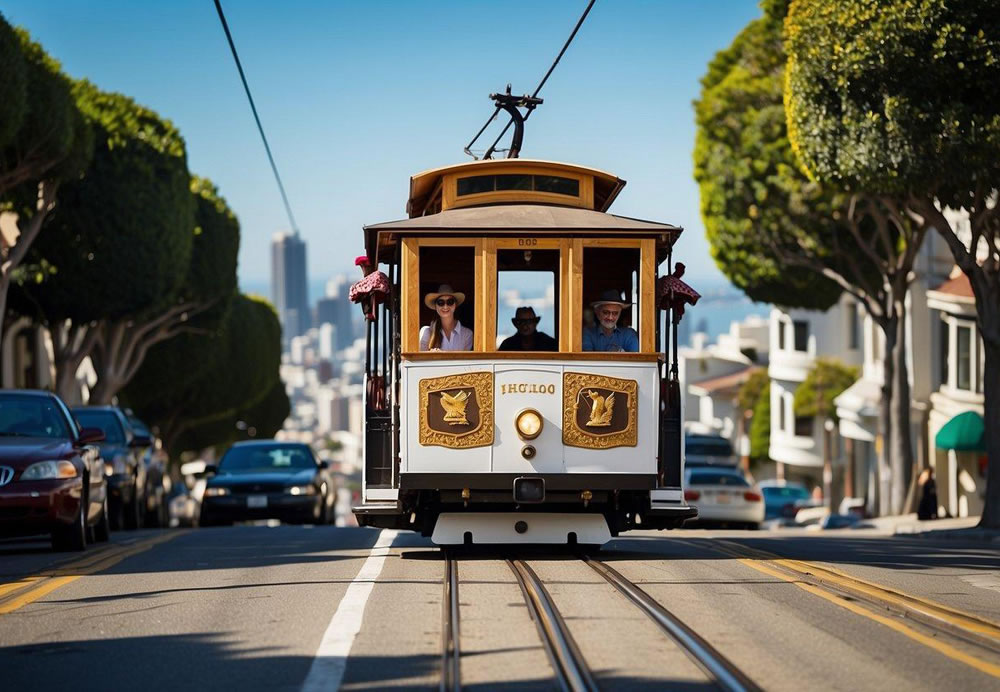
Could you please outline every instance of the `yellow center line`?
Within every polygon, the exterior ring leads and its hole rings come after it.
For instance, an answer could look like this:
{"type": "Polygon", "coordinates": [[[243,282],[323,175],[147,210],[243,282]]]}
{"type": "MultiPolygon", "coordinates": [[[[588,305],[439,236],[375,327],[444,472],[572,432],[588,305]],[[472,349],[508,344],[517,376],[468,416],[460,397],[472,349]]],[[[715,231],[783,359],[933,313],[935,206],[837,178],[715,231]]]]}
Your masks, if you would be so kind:
{"type": "Polygon", "coordinates": [[[793,584],[801,589],[861,616],[871,619],[891,629],[946,656],[994,677],[1000,678],[1000,666],[984,661],[936,639],[909,628],[896,620],[873,612],[840,596],[830,593],[823,589],[801,581],[796,577],[784,573],[751,559],[739,558],[741,563],[760,572],[793,584]]]}
{"type": "Polygon", "coordinates": [[[0,596],[35,583],[34,587],[0,604],[0,615],[8,614],[47,595],[55,590],[84,576],[93,574],[107,569],[127,558],[146,551],[155,546],[188,532],[184,531],[172,531],[126,546],[117,546],[101,553],[55,569],[41,575],[28,577],[18,582],[0,585],[0,596]]]}

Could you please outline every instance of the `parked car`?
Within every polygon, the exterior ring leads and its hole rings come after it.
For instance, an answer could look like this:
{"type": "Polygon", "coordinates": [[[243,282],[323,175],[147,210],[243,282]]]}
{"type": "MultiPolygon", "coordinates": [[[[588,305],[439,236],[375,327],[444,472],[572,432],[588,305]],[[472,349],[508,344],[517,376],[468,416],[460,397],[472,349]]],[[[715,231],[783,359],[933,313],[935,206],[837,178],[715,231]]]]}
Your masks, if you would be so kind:
{"type": "Polygon", "coordinates": [[[273,518],[294,523],[327,523],[332,520],[335,488],[326,462],[317,460],[310,447],[306,444],[267,440],[235,443],[223,456],[217,466],[206,466],[206,473],[214,475],[207,482],[201,504],[200,526],[230,524],[234,521],[273,518]]]}
{"type": "Polygon", "coordinates": [[[795,516],[799,509],[813,504],[810,492],[803,484],[781,480],[770,480],[760,481],[758,485],[764,497],[765,513],[765,519],[771,519],[794,520],[795,516]]]}
{"type": "Polygon", "coordinates": [[[685,433],[685,455],[684,462],[686,467],[701,466],[720,466],[733,467],[737,466],[739,461],[729,440],[719,435],[707,434],[685,433]]]}
{"type": "Polygon", "coordinates": [[[698,515],[694,524],[717,524],[737,528],[758,529],[765,516],[763,497],[752,486],[738,469],[696,467],[685,470],[684,498],[698,509],[698,515]]]}
{"type": "Polygon", "coordinates": [[[162,528],[167,527],[169,523],[169,515],[168,498],[172,484],[166,467],[168,458],[165,452],[158,448],[156,438],[145,423],[129,411],[125,410],[126,418],[134,434],[139,437],[148,437],[152,443],[142,451],[142,460],[147,472],[144,490],[145,506],[144,526],[162,528]]]}
{"type": "Polygon", "coordinates": [[[145,493],[147,470],[144,460],[144,451],[152,442],[149,437],[138,435],[131,429],[125,416],[119,408],[112,406],[73,407],[72,412],[82,427],[98,428],[104,432],[105,440],[99,445],[109,488],[109,506],[112,529],[134,529],[142,527],[145,519],[145,493]]]}
{"type": "Polygon", "coordinates": [[[22,390],[0,391],[0,536],[18,536],[49,533],[55,550],[84,550],[89,540],[104,541],[109,539],[108,488],[99,449],[94,445],[104,439],[103,431],[93,427],[79,428],[69,410],[59,397],[49,392],[22,390]]]}
{"type": "Polygon", "coordinates": [[[207,482],[204,473],[207,464],[200,459],[182,464],[179,470],[180,478],[178,482],[173,483],[169,496],[169,504],[170,526],[194,527],[199,523],[201,504],[207,482]]]}

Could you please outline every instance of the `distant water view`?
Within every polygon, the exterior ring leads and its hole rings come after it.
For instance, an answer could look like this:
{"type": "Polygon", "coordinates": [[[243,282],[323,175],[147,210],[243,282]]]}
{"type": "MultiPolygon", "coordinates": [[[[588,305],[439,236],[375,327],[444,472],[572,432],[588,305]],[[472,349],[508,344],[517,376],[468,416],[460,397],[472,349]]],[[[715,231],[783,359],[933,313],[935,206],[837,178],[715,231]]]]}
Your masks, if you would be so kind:
{"type": "MultiPolygon", "coordinates": [[[[731,322],[740,321],[751,315],[767,316],[771,308],[769,304],[753,302],[732,285],[720,284],[702,286],[692,281],[694,286],[703,296],[696,306],[687,310],[684,317],[686,323],[681,333],[686,336],[699,331],[707,332],[710,341],[714,341],[719,334],[728,332],[731,322]]],[[[514,331],[510,321],[519,305],[531,305],[542,318],[538,328],[554,336],[552,298],[544,288],[525,287],[522,293],[505,292],[498,304],[498,335],[508,335],[514,331]]],[[[270,285],[268,280],[240,280],[240,287],[243,292],[257,294],[270,299],[270,285]]],[[[309,301],[311,306],[324,295],[327,279],[311,279],[308,283],[309,301]]],[[[358,271],[356,278],[361,278],[358,271]]]]}

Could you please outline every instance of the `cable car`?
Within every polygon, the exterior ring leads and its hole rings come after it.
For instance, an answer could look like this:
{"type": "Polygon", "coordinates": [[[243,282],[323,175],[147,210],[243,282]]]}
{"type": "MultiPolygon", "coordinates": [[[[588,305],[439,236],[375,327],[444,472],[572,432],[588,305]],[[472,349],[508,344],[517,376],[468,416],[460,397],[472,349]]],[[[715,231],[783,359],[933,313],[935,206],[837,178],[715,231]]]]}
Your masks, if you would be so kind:
{"type": "Polygon", "coordinates": [[[608,211],[626,182],[605,171],[567,163],[512,158],[474,161],[421,172],[410,179],[407,218],[364,227],[366,254],[357,261],[366,274],[350,291],[367,316],[364,471],[361,503],[352,509],[361,525],[419,531],[439,545],[529,543],[600,545],[624,530],[676,528],[697,512],[685,502],[682,485],[680,392],[677,379],[676,327],[685,307],[699,296],[680,279],[683,265],[672,266],[671,250],[683,229],[669,224],[613,215],[608,211]]]}

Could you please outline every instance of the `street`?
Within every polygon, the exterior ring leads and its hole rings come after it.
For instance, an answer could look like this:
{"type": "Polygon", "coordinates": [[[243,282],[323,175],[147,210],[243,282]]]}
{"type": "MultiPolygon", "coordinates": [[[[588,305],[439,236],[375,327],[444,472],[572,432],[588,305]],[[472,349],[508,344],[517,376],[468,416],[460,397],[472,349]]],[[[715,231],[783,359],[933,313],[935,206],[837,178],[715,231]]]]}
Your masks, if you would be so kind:
{"type": "MultiPolygon", "coordinates": [[[[415,534],[354,528],[250,525],[229,528],[117,533],[109,545],[77,556],[50,552],[44,542],[0,542],[0,657],[5,689],[121,689],[141,683],[147,690],[222,687],[230,689],[429,689],[438,687],[449,664],[444,582],[447,554],[415,534]]],[[[815,533],[792,531],[754,533],[717,531],[634,532],[613,541],[591,559],[613,568],[697,634],[753,686],[769,690],[826,689],[991,689],[1000,671],[1000,558],[994,545],[885,535],[873,530],[815,533]]],[[[525,564],[536,574],[568,629],[584,671],[600,689],[702,689],[717,685],[660,627],[579,556],[565,550],[520,549],[510,553],[463,551],[451,554],[457,574],[457,667],[448,685],[476,689],[553,689],[554,670],[511,565],[525,564]]]]}

